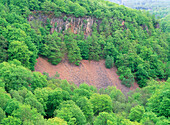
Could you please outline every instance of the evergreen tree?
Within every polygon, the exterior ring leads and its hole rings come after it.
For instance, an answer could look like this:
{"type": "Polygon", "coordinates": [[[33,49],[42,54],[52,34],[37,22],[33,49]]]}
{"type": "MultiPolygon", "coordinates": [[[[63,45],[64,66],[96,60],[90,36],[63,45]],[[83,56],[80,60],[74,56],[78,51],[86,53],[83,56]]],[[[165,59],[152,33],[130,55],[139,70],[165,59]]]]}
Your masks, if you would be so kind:
{"type": "Polygon", "coordinates": [[[110,68],[109,69],[113,67],[114,63],[114,60],[112,56],[107,55],[105,62],[105,64],[106,68],[110,68]]]}

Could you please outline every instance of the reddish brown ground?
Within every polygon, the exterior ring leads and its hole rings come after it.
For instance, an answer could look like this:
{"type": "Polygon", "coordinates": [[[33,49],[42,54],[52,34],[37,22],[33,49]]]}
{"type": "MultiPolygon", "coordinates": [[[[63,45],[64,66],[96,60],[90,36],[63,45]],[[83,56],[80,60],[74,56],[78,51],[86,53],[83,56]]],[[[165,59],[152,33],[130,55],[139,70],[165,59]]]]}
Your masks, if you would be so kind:
{"type": "Polygon", "coordinates": [[[71,81],[78,85],[85,82],[87,84],[96,86],[98,88],[105,88],[108,86],[115,86],[123,92],[123,93],[127,93],[129,90],[133,90],[137,88],[139,86],[135,83],[133,87],[129,88],[128,88],[121,84],[121,80],[120,82],[119,77],[116,73],[117,69],[115,67],[111,69],[106,69],[104,64],[104,60],[102,60],[98,62],[94,61],[82,60],[80,66],[76,66],[72,64],[68,63],[68,61],[64,61],[59,64],[55,66],[50,64],[47,60],[40,57],[37,59],[37,63],[35,67],[35,71],[38,71],[42,73],[45,72],[49,73],[50,76],[54,76],[57,71],[60,75],[59,79],[65,79],[69,81],[71,81]]]}

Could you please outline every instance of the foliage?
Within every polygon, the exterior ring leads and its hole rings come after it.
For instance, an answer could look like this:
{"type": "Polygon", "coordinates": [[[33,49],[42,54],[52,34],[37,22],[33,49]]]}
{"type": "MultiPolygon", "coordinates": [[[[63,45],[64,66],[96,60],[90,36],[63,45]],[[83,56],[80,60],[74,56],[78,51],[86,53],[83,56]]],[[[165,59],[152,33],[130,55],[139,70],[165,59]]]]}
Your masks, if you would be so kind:
{"type": "Polygon", "coordinates": [[[9,115],[11,115],[14,110],[18,109],[20,104],[18,100],[17,102],[17,99],[13,98],[15,99],[13,99],[9,101],[8,102],[6,105],[6,107],[5,112],[9,115]]]}
{"type": "Polygon", "coordinates": [[[158,120],[157,116],[152,112],[148,112],[144,113],[142,118],[141,121],[142,124],[156,124],[156,123],[158,120]]]}
{"type": "Polygon", "coordinates": [[[99,117],[98,115],[94,122],[94,125],[117,125],[116,120],[116,116],[114,114],[110,114],[106,112],[103,112],[99,113],[99,117]]]}
{"type": "Polygon", "coordinates": [[[7,49],[8,47],[8,42],[7,42],[5,38],[4,40],[4,38],[1,34],[0,39],[0,48],[1,46],[0,51],[0,62],[7,61],[8,57],[7,49]]]}
{"type": "MultiPolygon", "coordinates": [[[[0,62],[16,59],[20,61],[22,65],[34,71],[34,66],[38,55],[48,58],[48,61],[55,65],[61,62],[64,58],[68,58],[69,62],[79,66],[82,59],[99,61],[101,59],[108,59],[107,56],[113,57],[115,65],[118,69],[121,67],[126,67],[123,72],[120,73],[120,78],[125,86],[130,87],[133,83],[134,79],[136,79],[140,87],[146,86],[147,80],[152,78],[157,79],[167,79],[169,75],[165,67],[167,66],[169,49],[168,42],[169,38],[168,23],[168,16],[163,19],[160,25],[163,32],[160,32],[159,27],[159,21],[152,15],[145,11],[135,10],[107,1],[99,0],[98,1],[94,0],[90,1],[72,0],[63,1],[59,0],[48,1],[42,0],[26,0],[22,1],[2,1],[0,6],[1,6],[0,12],[2,16],[0,17],[1,37],[0,43],[1,45],[0,54],[1,52],[1,58],[0,62]],[[71,24],[78,19],[82,20],[81,28],[76,29],[79,24],[75,26],[65,26],[68,22],[71,24]],[[57,21],[51,20],[55,18],[60,19],[60,18],[64,20],[62,26],[58,25],[57,21]],[[87,18],[94,17],[92,22],[89,22],[87,18]],[[77,32],[77,34],[73,34],[73,32],[77,32]],[[28,22],[26,16],[29,20],[29,24],[28,22]]],[[[141,3],[137,2],[137,5],[142,6],[141,3]]],[[[147,3],[142,0],[139,0],[145,4],[147,3]]],[[[111,66],[113,64],[105,63],[111,66]]],[[[160,3],[160,1],[156,1],[156,3],[160,3]]],[[[165,5],[164,1],[161,5],[165,5]]],[[[127,1],[123,3],[129,3],[127,1]]]]}
{"type": "Polygon", "coordinates": [[[50,125],[54,125],[56,124],[61,125],[67,125],[67,122],[62,119],[58,118],[59,117],[56,117],[48,119],[47,124],[50,125]]]}
{"type": "Polygon", "coordinates": [[[5,113],[1,107],[0,109],[0,123],[1,121],[1,120],[5,118],[6,117],[5,113]]]}
{"type": "Polygon", "coordinates": [[[86,123],[86,119],[83,113],[79,107],[72,101],[70,100],[71,101],[66,101],[61,103],[59,109],[54,112],[54,115],[65,120],[69,125],[76,124],[84,125],[86,123]]]}
{"type": "Polygon", "coordinates": [[[106,68],[110,68],[109,69],[113,67],[114,60],[112,56],[111,58],[108,54],[105,61],[105,64],[106,68]]]}
{"type": "Polygon", "coordinates": [[[39,87],[40,88],[42,88],[46,86],[47,85],[47,81],[46,76],[41,74],[42,73],[36,72],[31,73],[33,74],[33,82],[31,84],[32,89],[35,89],[39,87]]]}
{"type": "MultiPolygon", "coordinates": [[[[131,9],[108,1],[100,0],[13,0],[1,0],[0,3],[0,93],[0,124],[5,125],[28,125],[67,124],[71,125],[75,124],[79,125],[92,124],[104,124],[137,125],[146,124],[165,125],[169,125],[169,109],[170,105],[169,80],[169,24],[168,8],[163,1],[158,8],[155,8],[156,4],[146,5],[146,1],[140,2],[136,2],[136,8],[140,9],[142,7],[152,8],[152,12],[161,17],[161,23],[152,15],[145,11],[131,9]],[[106,58],[106,67],[111,68],[114,64],[118,69],[119,78],[125,86],[130,87],[136,79],[139,86],[144,88],[139,88],[128,93],[123,93],[114,87],[110,87],[98,89],[94,86],[90,86],[84,83],[78,86],[65,80],[58,79],[59,73],[52,77],[45,73],[43,75],[37,72],[33,72],[36,61],[39,55],[47,58],[50,63],[56,65],[65,59],[78,66],[82,59],[99,61],[106,58]],[[64,23],[62,27],[59,27],[58,20],[64,23]],[[67,23],[71,23],[66,28],[66,25],[67,23]],[[164,12],[162,5],[166,8],[164,12]],[[158,13],[159,8],[163,9],[158,13]],[[166,80],[166,82],[161,82],[161,80],[166,80]],[[80,23],[76,22],[80,19],[80,23]],[[74,25],[72,21],[76,21],[74,25]]],[[[128,0],[121,2],[128,3],[128,0]]],[[[129,4],[133,4],[132,0],[129,4]]],[[[157,0],[158,4],[161,1],[157,0]]]]}
{"type": "Polygon", "coordinates": [[[21,125],[21,120],[18,118],[12,117],[14,116],[9,116],[8,118],[4,118],[1,123],[4,125],[21,125]]]}
{"type": "Polygon", "coordinates": [[[13,111],[12,116],[13,116],[20,119],[23,123],[23,124],[27,124],[30,123],[38,125],[39,124],[44,124],[45,122],[45,121],[41,115],[36,112],[38,111],[34,108],[32,108],[32,110],[30,105],[20,105],[20,107],[16,110],[13,111]]]}
{"type": "Polygon", "coordinates": [[[16,60],[12,61],[10,63],[4,62],[0,64],[0,77],[3,81],[5,84],[5,88],[8,92],[9,91],[12,89],[17,90],[22,87],[25,86],[25,87],[30,89],[31,86],[33,90],[34,89],[38,87],[43,87],[45,86],[47,81],[46,82],[45,76],[43,76],[40,74],[35,72],[33,73],[29,70],[26,68],[22,66],[21,67],[21,62],[20,62],[16,60]]]}
{"type": "Polygon", "coordinates": [[[170,115],[169,108],[168,108],[170,105],[169,106],[170,98],[169,84],[169,80],[168,82],[161,86],[162,88],[157,90],[155,93],[155,94],[152,95],[147,104],[148,106],[148,110],[149,110],[153,112],[159,116],[163,116],[168,117],[170,115]]]}
{"type": "Polygon", "coordinates": [[[0,108],[2,108],[2,110],[5,110],[7,102],[11,99],[10,95],[2,88],[0,86],[0,101],[1,99],[0,104],[0,108]]]}
{"type": "Polygon", "coordinates": [[[111,112],[112,107],[112,103],[111,99],[108,95],[102,94],[103,95],[97,94],[93,94],[90,99],[91,104],[92,102],[93,107],[93,111],[95,115],[97,115],[101,112],[105,112],[103,111],[107,112],[111,112]]]}
{"type": "Polygon", "coordinates": [[[154,0],[150,1],[140,0],[131,0],[121,1],[121,2],[118,0],[108,0],[119,4],[122,4],[128,7],[130,7],[136,9],[141,9],[150,11],[151,13],[155,15],[159,18],[165,17],[168,13],[169,15],[169,8],[170,2],[165,0],[154,0]]]}
{"type": "Polygon", "coordinates": [[[69,100],[70,97],[68,92],[65,91],[60,89],[54,89],[56,90],[51,90],[48,96],[47,105],[47,115],[48,117],[52,117],[53,115],[54,110],[59,106],[61,102],[68,100],[69,100]]]}
{"type": "Polygon", "coordinates": [[[135,120],[139,122],[142,118],[143,114],[144,114],[145,110],[143,106],[136,106],[132,108],[129,115],[129,119],[133,121],[135,121],[135,120]]]}
{"type": "Polygon", "coordinates": [[[59,38],[57,33],[56,32],[51,35],[49,33],[49,35],[45,37],[44,42],[40,51],[41,55],[46,56],[44,57],[48,57],[48,61],[55,65],[56,65],[61,62],[62,59],[64,55],[65,47],[65,43],[62,42],[60,38],[59,38]]]}
{"type": "Polygon", "coordinates": [[[9,55],[9,60],[17,59],[18,60],[24,65],[22,66],[28,67],[29,65],[29,59],[31,58],[29,58],[31,54],[31,53],[28,49],[28,48],[24,42],[14,41],[10,43],[8,51],[9,55]]]}
{"type": "Polygon", "coordinates": [[[76,100],[77,107],[78,105],[84,114],[87,120],[87,121],[91,122],[94,114],[93,112],[93,108],[92,105],[89,100],[85,97],[80,97],[80,98],[76,100]]]}
{"type": "Polygon", "coordinates": [[[79,64],[82,59],[80,52],[80,51],[79,47],[75,44],[71,45],[71,47],[69,49],[68,55],[68,59],[70,63],[74,63],[75,65],[79,66],[79,64]]]}
{"type": "Polygon", "coordinates": [[[49,124],[47,125],[56,125],[54,124],[59,125],[67,125],[67,122],[62,119],[58,118],[59,117],[56,117],[48,119],[47,123],[49,124]]]}
{"type": "MultiPolygon", "coordinates": [[[[47,80],[47,77],[41,76],[43,81],[39,80],[41,78],[40,74],[36,74],[39,76],[33,79],[39,83],[43,86],[39,87],[29,86],[35,88],[29,90],[22,86],[15,90],[10,90],[10,93],[7,93],[4,88],[0,88],[0,108],[1,124],[10,124],[8,125],[17,124],[43,124],[41,125],[50,124],[70,124],[68,125],[77,124],[106,124],[110,125],[115,124],[119,124],[128,125],[133,124],[137,125],[144,124],[157,124],[155,125],[164,124],[168,124],[168,116],[169,98],[168,94],[169,84],[169,80],[165,83],[160,84],[153,80],[148,82],[148,86],[141,89],[137,89],[129,93],[127,97],[119,90],[114,87],[108,87],[102,91],[95,88],[84,83],[77,87],[70,85],[67,81],[53,78],[47,80]],[[44,82],[47,82],[45,87],[43,85],[44,82]],[[48,117],[48,120],[43,119],[48,117]]],[[[6,64],[7,65],[21,66],[21,62],[15,60],[14,61],[6,64]]],[[[0,64],[5,65],[5,62],[0,64]]]]}

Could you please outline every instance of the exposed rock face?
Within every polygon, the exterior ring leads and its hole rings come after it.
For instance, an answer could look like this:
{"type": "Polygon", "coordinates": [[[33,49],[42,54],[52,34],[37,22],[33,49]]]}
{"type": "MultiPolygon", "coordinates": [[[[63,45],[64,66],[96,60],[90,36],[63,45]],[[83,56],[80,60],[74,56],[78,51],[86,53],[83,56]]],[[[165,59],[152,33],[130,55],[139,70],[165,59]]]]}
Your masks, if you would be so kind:
{"type": "MultiPolygon", "coordinates": [[[[65,31],[69,29],[72,33],[77,34],[81,32],[79,31],[83,31],[85,36],[91,35],[92,33],[92,25],[93,27],[95,23],[97,25],[95,25],[98,31],[99,31],[100,24],[102,23],[102,19],[96,19],[98,18],[88,16],[84,17],[78,17],[78,18],[74,16],[67,16],[64,14],[58,17],[55,16],[53,12],[51,12],[48,14],[43,14],[40,12],[33,11],[33,15],[31,15],[28,17],[28,21],[31,22],[31,21],[36,20],[40,21],[44,23],[44,27],[46,25],[47,19],[48,17],[50,20],[50,21],[52,28],[50,30],[51,35],[54,31],[61,32],[65,31]]],[[[119,19],[121,26],[124,29],[126,29],[125,22],[124,20],[119,19]]],[[[148,27],[146,25],[142,25],[143,30],[145,30],[149,33],[148,27]]],[[[159,28],[159,23],[157,23],[156,25],[155,23],[155,28],[159,28]]],[[[110,26],[113,24],[109,23],[111,24],[105,24],[110,26]]],[[[114,18],[112,18],[112,19],[114,23],[114,18]]],[[[132,21],[131,23],[133,23],[132,21]]]]}
{"type": "Polygon", "coordinates": [[[98,27],[102,21],[93,17],[81,17],[77,18],[73,16],[67,16],[66,20],[64,20],[65,16],[66,15],[63,15],[59,17],[54,17],[56,16],[50,17],[47,15],[42,14],[38,14],[38,16],[34,17],[36,16],[29,16],[28,20],[31,21],[35,20],[35,19],[44,22],[42,23],[46,23],[48,17],[51,21],[51,26],[52,24],[51,33],[55,32],[53,31],[61,32],[67,30],[70,28],[71,32],[73,32],[75,34],[80,33],[80,31],[83,31],[84,33],[84,35],[90,35],[92,31],[92,27],[94,23],[96,23],[98,27]]]}

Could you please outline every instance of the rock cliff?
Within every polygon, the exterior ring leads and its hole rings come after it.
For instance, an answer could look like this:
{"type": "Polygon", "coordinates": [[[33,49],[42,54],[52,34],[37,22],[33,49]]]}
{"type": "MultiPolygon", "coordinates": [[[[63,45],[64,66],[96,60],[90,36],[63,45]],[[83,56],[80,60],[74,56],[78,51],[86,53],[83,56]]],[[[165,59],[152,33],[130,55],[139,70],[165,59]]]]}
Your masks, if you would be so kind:
{"type": "Polygon", "coordinates": [[[54,31],[61,32],[69,29],[70,27],[71,32],[75,33],[76,34],[81,32],[79,31],[83,31],[84,33],[84,35],[90,35],[92,31],[92,27],[95,22],[97,24],[97,28],[99,28],[99,26],[102,21],[103,20],[92,17],[88,16],[84,17],[79,17],[79,18],[72,16],[67,16],[63,14],[59,17],[55,17],[53,14],[52,16],[50,15],[38,13],[36,11],[36,15],[34,12],[34,15],[30,15],[28,19],[29,21],[29,22],[34,20],[38,20],[44,22],[42,23],[46,23],[47,22],[47,18],[51,19],[50,20],[51,26],[52,26],[51,31],[52,34],[54,31]]]}

